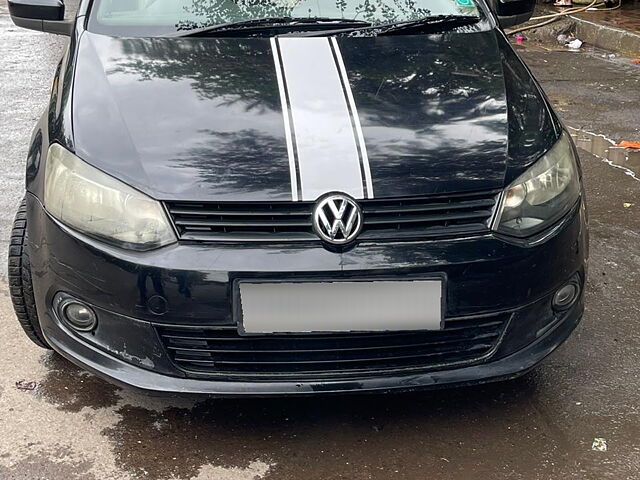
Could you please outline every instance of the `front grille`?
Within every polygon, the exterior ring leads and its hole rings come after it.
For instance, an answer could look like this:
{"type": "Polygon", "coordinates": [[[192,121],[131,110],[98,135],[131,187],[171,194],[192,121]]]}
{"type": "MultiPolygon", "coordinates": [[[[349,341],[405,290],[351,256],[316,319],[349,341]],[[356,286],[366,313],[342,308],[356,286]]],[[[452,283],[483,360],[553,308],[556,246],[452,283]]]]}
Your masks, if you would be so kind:
{"type": "MultiPolygon", "coordinates": [[[[220,242],[297,242],[320,241],[312,229],[312,212],[315,202],[284,202],[262,203],[236,202],[166,202],[167,208],[181,240],[220,242]]],[[[374,240],[417,239],[487,233],[499,190],[480,192],[395,199],[375,199],[358,201],[363,210],[363,230],[358,238],[362,240],[374,240]]]]}
{"type": "Polygon", "coordinates": [[[497,345],[510,316],[505,314],[447,320],[442,331],[385,332],[381,333],[348,333],[293,335],[239,336],[236,326],[213,327],[157,326],[161,338],[170,357],[179,368],[194,376],[209,376],[247,378],[282,376],[295,378],[379,374],[400,370],[435,369],[478,362],[490,355],[497,345]]]}

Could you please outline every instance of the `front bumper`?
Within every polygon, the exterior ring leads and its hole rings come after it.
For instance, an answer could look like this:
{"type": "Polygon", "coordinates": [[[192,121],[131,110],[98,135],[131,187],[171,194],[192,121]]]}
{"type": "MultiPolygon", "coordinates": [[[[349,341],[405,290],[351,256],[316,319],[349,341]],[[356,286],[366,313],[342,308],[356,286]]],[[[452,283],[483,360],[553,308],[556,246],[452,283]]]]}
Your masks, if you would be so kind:
{"type": "Polygon", "coordinates": [[[112,381],[151,392],[220,395],[278,395],[399,390],[468,384],[517,377],[533,367],[567,338],[582,316],[582,296],[568,312],[556,313],[551,308],[551,294],[568,280],[576,277],[583,285],[588,244],[584,209],[580,206],[545,238],[534,244],[516,243],[489,235],[467,239],[389,243],[365,243],[343,253],[330,252],[319,246],[228,246],[179,244],[144,253],[125,251],[99,243],[69,230],[49,217],[36,197],[27,196],[32,273],[38,311],[44,334],[54,349],[77,364],[112,381]],[[232,282],[239,278],[336,278],[430,276],[436,274],[446,277],[446,318],[463,318],[496,313],[508,315],[510,319],[496,347],[487,356],[469,364],[358,375],[332,376],[330,372],[320,378],[297,378],[274,375],[251,378],[194,376],[175,365],[157,333],[157,326],[206,327],[232,325],[232,282]],[[73,332],[52,310],[53,297],[63,291],[93,306],[101,319],[97,330],[91,333],[73,332]]]}
{"type": "Polygon", "coordinates": [[[244,382],[214,381],[189,378],[178,378],[146,370],[121,360],[79,340],[62,325],[46,325],[45,334],[52,347],[69,360],[81,367],[117,384],[155,394],[186,394],[220,396],[264,396],[326,394],[332,393],[401,391],[469,385],[516,378],[529,371],[566,340],[581,319],[583,309],[580,302],[560,321],[535,342],[513,354],[495,361],[467,367],[432,372],[362,378],[339,381],[324,380],[320,381],[294,382],[290,381],[244,382]]]}

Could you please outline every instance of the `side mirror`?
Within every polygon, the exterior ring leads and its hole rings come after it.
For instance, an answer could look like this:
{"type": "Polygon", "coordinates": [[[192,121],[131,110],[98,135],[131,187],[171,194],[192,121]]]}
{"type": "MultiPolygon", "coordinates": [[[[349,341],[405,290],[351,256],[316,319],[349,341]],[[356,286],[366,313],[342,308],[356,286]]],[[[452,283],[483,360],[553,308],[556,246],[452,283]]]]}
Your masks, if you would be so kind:
{"type": "Polygon", "coordinates": [[[74,24],[73,20],[64,20],[64,14],[65,8],[63,0],[8,0],[9,13],[15,25],[29,29],[57,34],[70,36],[73,30],[74,24]]]}
{"type": "Polygon", "coordinates": [[[493,9],[497,16],[501,27],[506,28],[523,23],[529,20],[533,13],[535,5],[535,0],[489,0],[489,4],[493,9]]]}

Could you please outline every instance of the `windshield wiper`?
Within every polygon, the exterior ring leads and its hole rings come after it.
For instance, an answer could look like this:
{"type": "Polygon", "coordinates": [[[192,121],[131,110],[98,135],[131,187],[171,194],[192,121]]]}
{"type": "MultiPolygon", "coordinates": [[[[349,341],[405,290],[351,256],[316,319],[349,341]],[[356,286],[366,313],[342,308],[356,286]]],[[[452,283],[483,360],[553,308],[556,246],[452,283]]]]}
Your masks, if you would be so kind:
{"type": "Polygon", "coordinates": [[[460,27],[473,25],[479,22],[479,18],[475,16],[455,15],[440,15],[427,17],[417,20],[396,22],[374,25],[370,25],[363,27],[347,28],[318,32],[310,32],[302,33],[298,35],[307,37],[333,35],[345,33],[350,34],[373,34],[377,36],[384,35],[395,35],[404,34],[408,31],[416,30],[422,33],[435,33],[460,27]]]}
{"type": "Polygon", "coordinates": [[[240,31],[269,29],[276,28],[290,28],[298,26],[328,28],[337,27],[340,29],[348,29],[365,26],[371,26],[370,22],[362,20],[320,17],[269,17],[221,24],[192,29],[175,33],[167,36],[182,37],[213,36],[220,34],[240,31]]]}

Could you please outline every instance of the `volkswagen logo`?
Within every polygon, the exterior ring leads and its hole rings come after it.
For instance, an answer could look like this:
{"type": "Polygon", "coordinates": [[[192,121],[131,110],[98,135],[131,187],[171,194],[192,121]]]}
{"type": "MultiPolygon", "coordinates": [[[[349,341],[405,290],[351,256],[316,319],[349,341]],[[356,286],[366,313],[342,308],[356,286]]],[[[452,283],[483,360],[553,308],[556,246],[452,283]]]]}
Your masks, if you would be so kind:
{"type": "Polygon", "coordinates": [[[354,240],[360,232],[363,224],[362,211],[359,205],[350,197],[344,194],[337,193],[330,194],[318,200],[313,213],[313,223],[315,231],[322,240],[333,245],[344,245],[354,240]]]}

